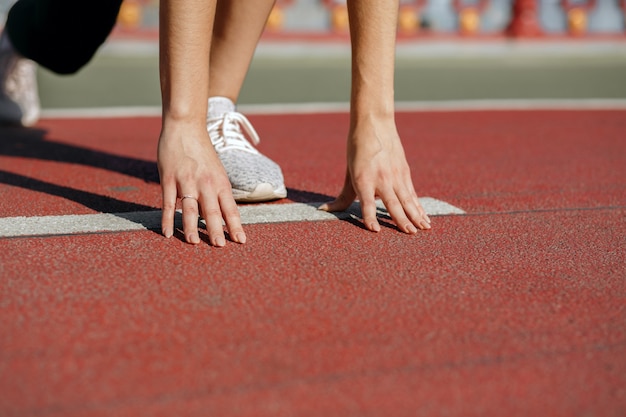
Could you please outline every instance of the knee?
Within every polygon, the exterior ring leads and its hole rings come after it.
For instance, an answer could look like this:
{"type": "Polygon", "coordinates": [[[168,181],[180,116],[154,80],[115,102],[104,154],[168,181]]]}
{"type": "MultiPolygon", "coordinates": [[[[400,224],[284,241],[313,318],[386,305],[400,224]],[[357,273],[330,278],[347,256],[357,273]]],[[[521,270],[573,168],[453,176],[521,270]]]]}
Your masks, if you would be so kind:
{"type": "Polygon", "coordinates": [[[38,57],[36,61],[40,66],[60,75],[71,75],[76,73],[89,63],[93,56],[93,53],[81,53],[81,51],[63,51],[63,53],[57,54],[49,54],[47,53],[38,57]],[[59,56],[63,58],[59,60],[59,56]]]}
{"type": "Polygon", "coordinates": [[[46,69],[59,75],[72,75],[78,72],[86,63],[70,63],[72,62],[64,63],[55,62],[49,64],[43,63],[39,63],[42,67],[46,69]]]}

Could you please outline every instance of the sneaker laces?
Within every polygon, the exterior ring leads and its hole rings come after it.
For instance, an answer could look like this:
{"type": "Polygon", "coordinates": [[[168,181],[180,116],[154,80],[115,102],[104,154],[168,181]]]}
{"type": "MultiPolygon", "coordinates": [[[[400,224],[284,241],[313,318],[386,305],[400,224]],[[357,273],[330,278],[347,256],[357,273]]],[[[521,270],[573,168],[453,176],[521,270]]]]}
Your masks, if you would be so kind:
{"type": "Polygon", "coordinates": [[[259,153],[246,138],[246,134],[256,146],[260,141],[259,136],[247,118],[242,114],[238,112],[226,112],[221,116],[207,119],[207,129],[212,143],[215,149],[218,153],[233,149],[240,150],[256,154],[259,153]]]}

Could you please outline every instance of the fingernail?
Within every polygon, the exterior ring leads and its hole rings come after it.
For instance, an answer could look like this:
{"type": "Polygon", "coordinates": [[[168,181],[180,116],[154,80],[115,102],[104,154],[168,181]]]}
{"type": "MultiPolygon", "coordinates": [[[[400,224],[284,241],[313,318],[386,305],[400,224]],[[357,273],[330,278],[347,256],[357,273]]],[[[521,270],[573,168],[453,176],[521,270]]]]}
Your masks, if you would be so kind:
{"type": "Polygon", "coordinates": [[[172,230],[168,229],[164,229],[163,231],[162,229],[162,234],[167,238],[168,238],[172,237],[173,233],[172,230]]]}
{"type": "Polygon", "coordinates": [[[188,238],[188,242],[194,244],[198,244],[200,241],[199,236],[196,234],[190,234],[188,238]]]}
{"type": "Polygon", "coordinates": [[[370,230],[375,232],[379,232],[381,229],[379,224],[377,223],[371,223],[370,226],[370,230]]]}
{"type": "Polygon", "coordinates": [[[428,223],[424,222],[421,223],[425,229],[431,229],[431,226],[429,222],[428,223]]]}
{"type": "Polygon", "coordinates": [[[236,238],[238,242],[239,243],[244,244],[246,241],[246,237],[245,233],[241,232],[240,232],[236,234],[236,238]]]}
{"type": "Polygon", "coordinates": [[[406,227],[407,232],[411,234],[413,234],[417,233],[417,228],[412,224],[408,224],[406,227]]]}
{"type": "Polygon", "coordinates": [[[215,238],[214,245],[218,247],[224,247],[226,242],[224,236],[219,236],[215,238]]]}
{"type": "Polygon", "coordinates": [[[426,220],[430,225],[431,221],[430,218],[426,215],[424,216],[426,220]]]}
{"type": "Polygon", "coordinates": [[[323,204],[322,205],[318,207],[318,210],[324,211],[328,211],[329,207],[328,204],[325,203],[323,204]]]}

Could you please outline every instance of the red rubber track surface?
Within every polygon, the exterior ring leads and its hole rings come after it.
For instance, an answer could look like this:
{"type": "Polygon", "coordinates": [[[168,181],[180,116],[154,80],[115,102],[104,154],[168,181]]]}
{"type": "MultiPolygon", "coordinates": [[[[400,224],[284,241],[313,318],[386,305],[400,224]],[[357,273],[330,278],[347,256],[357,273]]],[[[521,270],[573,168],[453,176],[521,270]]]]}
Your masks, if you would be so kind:
{"type": "MultiPolygon", "coordinates": [[[[179,235],[169,240],[152,231],[0,239],[0,416],[482,416],[622,416],[626,414],[626,111],[494,111],[490,112],[400,113],[397,118],[419,194],[443,200],[467,211],[467,215],[434,217],[432,230],[409,237],[388,226],[375,235],[348,221],[248,225],[248,243],[219,249],[183,244],[179,235]]],[[[154,118],[44,121],[30,131],[0,128],[0,217],[153,210],[161,203],[154,157],[160,122],[154,118]]],[[[338,192],[343,175],[346,114],[249,117],[262,137],[261,150],[282,165],[292,201],[323,201],[338,192]]]]}

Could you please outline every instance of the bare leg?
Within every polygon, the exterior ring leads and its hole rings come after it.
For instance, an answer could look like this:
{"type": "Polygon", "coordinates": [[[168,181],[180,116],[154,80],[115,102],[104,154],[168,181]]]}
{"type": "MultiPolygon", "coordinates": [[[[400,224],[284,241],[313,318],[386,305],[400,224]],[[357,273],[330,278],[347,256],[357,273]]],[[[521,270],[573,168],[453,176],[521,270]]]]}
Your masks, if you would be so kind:
{"type": "Polygon", "coordinates": [[[217,4],[216,16],[214,25],[210,59],[209,90],[209,97],[220,96],[226,97],[236,102],[253,56],[255,49],[275,0],[219,0],[217,4]]]}
{"type": "Polygon", "coordinates": [[[236,111],[236,103],[259,39],[275,0],[218,0],[213,30],[212,46],[210,51],[209,92],[207,123],[208,133],[231,182],[233,198],[241,202],[261,202],[285,197],[287,193],[282,172],[280,166],[253,147],[259,143],[258,135],[245,116],[236,111]]]}

